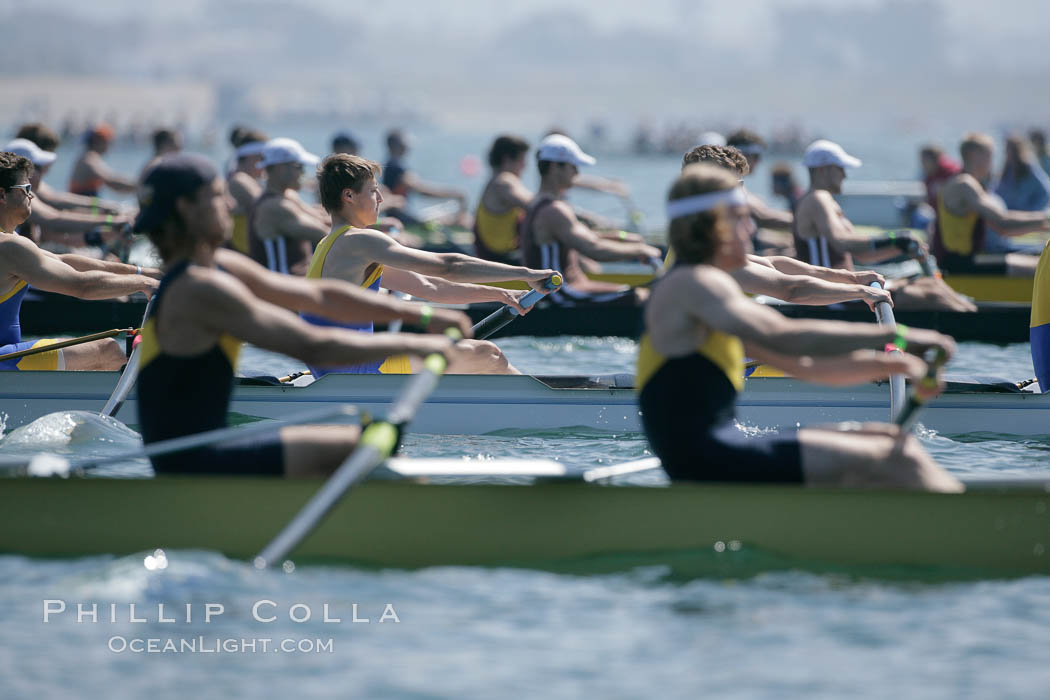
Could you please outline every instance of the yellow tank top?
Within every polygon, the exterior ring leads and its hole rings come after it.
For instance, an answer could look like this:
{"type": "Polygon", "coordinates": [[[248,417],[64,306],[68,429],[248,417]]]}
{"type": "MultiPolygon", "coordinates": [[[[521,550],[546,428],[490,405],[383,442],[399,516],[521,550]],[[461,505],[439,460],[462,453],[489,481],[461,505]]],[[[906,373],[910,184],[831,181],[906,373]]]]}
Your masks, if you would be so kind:
{"type": "Polygon", "coordinates": [[[962,216],[951,213],[944,205],[943,192],[938,195],[938,221],[941,243],[948,252],[966,256],[974,254],[974,234],[978,220],[978,214],[975,212],[962,216]]]}
{"type": "Polygon", "coordinates": [[[248,237],[247,214],[233,214],[232,218],[233,222],[233,227],[230,242],[232,248],[236,251],[246,255],[250,255],[250,243],[248,237]]]}
{"type": "MultiPolygon", "coordinates": [[[[722,370],[738,392],[744,389],[744,352],[743,345],[739,338],[713,329],[697,351],[722,370]]],[[[657,352],[652,346],[648,333],[644,333],[640,341],[635,386],[639,393],[646,384],[667,361],[666,357],[657,352]]]]}
{"type": "Polygon", "coordinates": [[[503,254],[518,250],[518,225],[524,213],[521,208],[516,207],[500,214],[493,213],[480,202],[476,211],[476,234],[485,248],[494,253],[503,254]]]}
{"type": "MultiPolygon", "coordinates": [[[[317,245],[306,274],[306,279],[322,279],[325,260],[333,245],[351,226],[347,225],[329,234],[317,245]]],[[[407,355],[395,355],[387,358],[379,368],[380,373],[387,374],[411,374],[411,365],[407,355]]],[[[374,268],[361,285],[364,288],[378,292],[381,280],[385,267],[379,263],[374,268]]],[[[361,330],[363,329],[347,324],[338,324],[343,326],[361,330]]],[[[362,330],[371,330],[370,324],[362,330]]]]}

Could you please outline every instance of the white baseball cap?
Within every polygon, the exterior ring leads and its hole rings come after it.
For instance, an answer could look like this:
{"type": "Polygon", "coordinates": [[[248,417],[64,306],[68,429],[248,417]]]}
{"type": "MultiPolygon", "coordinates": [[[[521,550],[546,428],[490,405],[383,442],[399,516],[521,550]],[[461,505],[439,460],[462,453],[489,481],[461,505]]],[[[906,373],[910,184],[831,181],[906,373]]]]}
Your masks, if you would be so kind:
{"type": "Polygon", "coordinates": [[[813,168],[831,165],[836,165],[843,168],[856,168],[862,166],[862,160],[850,155],[838,144],[828,140],[821,139],[814,142],[807,147],[803,157],[803,163],[805,167],[813,168]]]}
{"type": "Polygon", "coordinates": [[[309,152],[297,141],[293,139],[280,137],[267,141],[262,149],[262,159],[258,166],[260,168],[288,163],[300,163],[307,168],[316,167],[321,160],[318,156],[309,152]]]}
{"type": "Polygon", "coordinates": [[[33,142],[27,139],[21,138],[16,138],[8,143],[2,150],[27,158],[36,166],[44,167],[53,163],[57,157],[56,153],[43,150],[33,142]]]}
{"type": "Polygon", "coordinates": [[[708,131],[701,134],[698,138],[698,145],[725,146],[727,145],[727,140],[725,136],[718,132],[714,131],[708,131]]]}
{"type": "Polygon", "coordinates": [[[595,158],[585,153],[573,139],[561,134],[551,134],[542,140],[537,149],[537,160],[567,163],[575,164],[577,167],[593,165],[597,162],[595,158]]]}

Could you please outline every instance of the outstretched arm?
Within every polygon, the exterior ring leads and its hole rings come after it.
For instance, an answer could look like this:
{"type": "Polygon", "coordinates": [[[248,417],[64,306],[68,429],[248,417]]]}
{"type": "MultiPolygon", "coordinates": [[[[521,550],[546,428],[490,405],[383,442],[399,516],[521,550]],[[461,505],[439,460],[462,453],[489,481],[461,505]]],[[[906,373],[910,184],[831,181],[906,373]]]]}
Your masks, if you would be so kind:
{"type": "Polygon", "coordinates": [[[1050,230],[1050,219],[1045,211],[1033,212],[1006,210],[997,199],[993,198],[973,183],[965,180],[959,184],[963,205],[969,210],[975,210],[1000,233],[1009,236],[1018,236],[1023,234],[1050,230]]]}
{"type": "Polygon", "coordinates": [[[318,217],[293,203],[286,201],[281,201],[275,206],[268,209],[266,213],[270,216],[269,228],[277,232],[281,235],[296,239],[317,243],[328,234],[328,229],[318,217]]]}
{"type": "Polygon", "coordinates": [[[845,355],[816,358],[809,356],[792,356],[772,351],[755,344],[744,344],[748,356],[778,368],[793,377],[832,386],[841,386],[883,379],[895,374],[903,374],[915,379],[921,378],[926,370],[926,363],[913,355],[902,353],[888,353],[869,350],[859,350],[845,355]]]}
{"type": "Polygon", "coordinates": [[[84,160],[84,165],[92,175],[100,179],[111,189],[118,192],[131,193],[136,192],[138,188],[136,181],[118,173],[107,165],[100,157],[91,157],[84,160]]]}
{"type": "Polygon", "coordinates": [[[20,237],[10,236],[0,244],[1,269],[22,279],[38,289],[64,294],[84,299],[109,299],[141,291],[151,295],[158,285],[157,280],[143,275],[133,274],[117,274],[100,270],[79,271],[56,256],[46,254],[29,241],[20,237]]]}
{"type": "Polygon", "coordinates": [[[187,304],[193,308],[195,317],[202,326],[217,335],[227,333],[260,347],[295,357],[309,364],[325,367],[350,365],[380,360],[393,354],[425,355],[434,352],[446,353],[452,347],[446,337],[426,334],[367,334],[334,327],[317,326],[304,321],[286,309],[254,297],[247,287],[235,279],[214,277],[206,281],[195,281],[187,290],[187,304]]]}
{"type": "MultiPolygon", "coordinates": [[[[289,309],[306,312],[343,322],[391,321],[400,320],[413,325],[426,320],[427,313],[423,305],[368,291],[341,280],[329,279],[314,280],[290,276],[270,271],[246,256],[234,251],[222,249],[216,252],[216,262],[225,270],[240,281],[256,296],[269,303],[289,309]]],[[[444,309],[432,309],[429,327],[439,331],[451,327],[459,328],[466,338],[470,336],[470,318],[460,312],[444,309]]]]}
{"type": "Polygon", "coordinates": [[[513,266],[455,253],[434,253],[404,246],[385,234],[368,231],[353,234],[356,248],[355,255],[394,268],[416,272],[423,275],[440,277],[453,282],[468,283],[479,283],[518,280],[525,281],[535,289],[542,289],[542,283],[555,271],[533,269],[521,266],[513,266]]]}
{"type": "Polygon", "coordinates": [[[885,278],[879,273],[872,271],[853,271],[842,269],[836,269],[812,265],[787,256],[764,256],[748,255],[749,260],[766,264],[787,275],[806,275],[831,282],[868,285],[872,282],[878,282],[885,287],[885,278]]]}
{"type": "Polygon", "coordinates": [[[762,294],[793,303],[811,305],[823,305],[855,300],[863,300],[871,307],[880,302],[892,303],[889,292],[864,285],[854,283],[846,284],[828,281],[804,274],[792,275],[785,274],[774,268],[755,263],[749,260],[745,266],[733,271],[731,275],[745,292],[752,294],[762,294]]]}
{"type": "Polygon", "coordinates": [[[571,208],[564,202],[558,201],[548,207],[539,215],[537,224],[548,228],[551,234],[563,244],[578,251],[583,255],[599,262],[634,261],[648,262],[651,258],[660,258],[660,250],[643,242],[623,241],[601,237],[579,221],[571,208]]]}
{"type": "Polygon", "coordinates": [[[520,298],[529,292],[523,291],[509,290],[491,286],[454,282],[438,277],[428,276],[405,270],[390,267],[384,272],[383,284],[385,288],[402,292],[423,299],[439,303],[472,303],[492,301],[510,305],[523,314],[529,311],[520,305],[520,298]]]}

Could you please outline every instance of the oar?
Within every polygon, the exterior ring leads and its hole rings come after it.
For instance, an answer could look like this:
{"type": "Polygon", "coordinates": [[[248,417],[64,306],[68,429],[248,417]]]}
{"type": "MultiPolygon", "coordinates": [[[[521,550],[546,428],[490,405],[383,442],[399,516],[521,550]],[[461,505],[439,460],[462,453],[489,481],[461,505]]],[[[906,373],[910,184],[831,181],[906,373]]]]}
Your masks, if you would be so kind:
{"type": "Polygon", "coordinates": [[[923,276],[932,277],[937,274],[932,265],[929,254],[923,250],[917,241],[913,241],[909,247],[909,252],[914,259],[919,263],[923,276]]]}
{"type": "MultiPolygon", "coordinates": [[[[101,416],[114,417],[119,411],[135,383],[137,377],[140,353],[139,352],[140,342],[134,346],[122,373],[112,393],[101,412],[101,416]]],[[[148,318],[156,296],[154,295],[148,301],[140,327],[144,327],[148,318]]]]}
{"type": "MultiPolygon", "coordinates": [[[[906,403],[896,417],[894,422],[900,427],[902,432],[910,432],[917,421],[921,407],[927,402],[919,394],[917,390],[913,388],[909,395],[906,403]]],[[[919,381],[923,387],[931,390],[937,388],[937,376],[946,359],[946,355],[943,350],[938,348],[935,352],[935,357],[931,360],[927,359],[928,365],[927,374],[919,381]]]]}
{"type": "MultiPolygon", "coordinates": [[[[282,560],[305,538],[313,531],[324,517],[349,490],[395,452],[403,428],[413,418],[419,407],[434,389],[445,370],[447,362],[442,355],[436,353],[425,357],[423,371],[413,377],[393,405],[385,420],[370,423],[362,433],[357,446],[320,489],[289,523],[259,554],[254,561],[255,567],[262,569],[282,560]]],[[[460,335],[453,328],[445,332],[452,337],[460,335]]]]}
{"type": "MultiPolygon", "coordinates": [[[[905,401],[905,377],[899,374],[890,376],[890,419],[892,420],[901,413],[905,401]]],[[[875,313],[878,323],[888,327],[892,330],[896,330],[896,324],[892,308],[888,302],[881,302],[876,305],[875,313]]],[[[880,282],[871,282],[870,286],[878,289],[882,289],[880,282]]],[[[893,350],[900,353],[899,349],[893,350]]]]}
{"type": "Polygon", "coordinates": [[[88,470],[107,464],[141,458],[147,458],[200,448],[234,439],[238,440],[271,433],[281,426],[319,422],[338,417],[352,417],[358,415],[358,409],[352,405],[340,405],[309,411],[277,421],[262,421],[254,424],[222,428],[156,442],[120,453],[107,455],[94,459],[73,463],[61,456],[48,453],[37,454],[27,462],[3,461],[6,468],[25,466],[30,476],[66,475],[72,470],[88,470]]]}
{"type": "MultiPolygon", "coordinates": [[[[486,339],[507,325],[520,315],[517,309],[509,305],[505,305],[477,323],[472,329],[472,333],[475,339],[486,339]]],[[[528,309],[545,296],[546,293],[535,290],[531,290],[520,299],[519,304],[524,308],[528,309]]],[[[555,291],[562,283],[562,278],[560,274],[556,273],[544,281],[543,288],[549,291],[555,291]]]]}
{"type": "Polygon", "coordinates": [[[30,348],[15,352],[0,355],[0,361],[7,361],[41,353],[73,346],[101,339],[109,338],[124,333],[134,333],[136,329],[128,328],[122,329],[114,329],[54,343],[42,346],[30,348]]]}

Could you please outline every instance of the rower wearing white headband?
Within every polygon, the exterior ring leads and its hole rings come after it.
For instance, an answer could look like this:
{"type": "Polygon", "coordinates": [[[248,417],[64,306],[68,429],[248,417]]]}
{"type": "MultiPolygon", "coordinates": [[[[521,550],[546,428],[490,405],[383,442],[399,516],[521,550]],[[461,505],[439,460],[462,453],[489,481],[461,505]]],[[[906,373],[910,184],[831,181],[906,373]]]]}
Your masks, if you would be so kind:
{"type": "MultiPolygon", "coordinates": [[[[916,356],[880,352],[897,334],[876,325],[791,319],[748,298],[728,273],[746,264],[750,238],[750,218],[736,176],[721,168],[699,165],[687,167],[672,187],[668,202],[669,240],[679,262],[654,287],[645,314],[646,331],[640,342],[636,382],[643,425],[651,446],[671,479],[702,481],[799,482],[830,485],[874,485],[949,491],[961,490],[959,482],[935,464],[911,436],[901,436],[895,426],[868,425],[861,432],[838,429],[806,429],[748,437],[735,423],[735,397],[743,388],[744,352],[774,366],[801,367],[800,377],[827,383],[858,383],[902,372],[916,378],[926,373],[926,364],[916,356]]],[[[950,354],[954,346],[950,338],[931,331],[905,328],[898,342],[908,353],[919,353],[934,346],[950,354]]]]}

